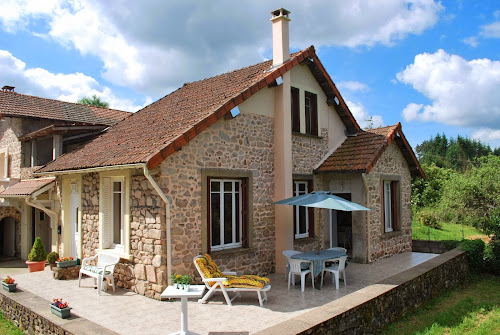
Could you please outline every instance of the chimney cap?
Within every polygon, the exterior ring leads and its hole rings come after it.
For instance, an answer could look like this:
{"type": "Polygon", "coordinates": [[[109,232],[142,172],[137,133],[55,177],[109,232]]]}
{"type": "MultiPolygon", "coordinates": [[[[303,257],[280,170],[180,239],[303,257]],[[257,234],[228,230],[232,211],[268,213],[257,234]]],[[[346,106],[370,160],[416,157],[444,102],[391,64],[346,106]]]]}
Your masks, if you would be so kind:
{"type": "Polygon", "coordinates": [[[283,8],[280,8],[270,12],[272,15],[272,19],[278,18],[279,17],[283,17],[288,18],[288,16],[291,12],[283,8]]]}
{"type": "Polygon", "coordinates": [[[2,87],[2,90],[5,92],[14,92],[15,87],[14,86],[10,86],[6,85],[2,87]]]}

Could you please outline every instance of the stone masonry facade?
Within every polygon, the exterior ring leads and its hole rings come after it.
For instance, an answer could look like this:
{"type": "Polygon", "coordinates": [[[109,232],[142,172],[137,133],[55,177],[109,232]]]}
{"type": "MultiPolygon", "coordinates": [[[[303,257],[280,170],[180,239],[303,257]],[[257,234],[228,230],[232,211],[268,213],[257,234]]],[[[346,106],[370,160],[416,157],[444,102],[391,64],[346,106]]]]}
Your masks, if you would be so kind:
{"type": "Polygon", "coordinates": [[[399,253],[406,252],[410,252],[412,248],[411,225],[411,177],[407,161],[403,156],[398,146],[393,141],[381,156],[374,167],[369,173],[365,175],[367,183],[368,201],[367,205],[371,210],[368,216],[367,229],[369,240],[368,261],[372,262],[378,259],[386,258],[399,253]],[[400,219],[399,226],[396,231],[386,233],[384,229],[383,210],[383,180],[390,179],[398,175],[398,179],[400,188],[400,219]]]}
{"type": "MultiPolygon", "coordinates": [[[[147,179],[136,170],[131,176],[130,203],[130,252],[133,258],[129,261],[123,259],[115,268],[115,279],[117,286],[133,290],[139,294],[158,299],[161,293],[167,286],[166,269],[166,250],[165,211],[163,202],[154,190],[147,179]]],[[[99,173],[90,173],[83,176],[82,181],[82,254],[84,258],[95,255],[96,251],[99,247],[99,173]]]]}
{"type": "Polygon", "coordinates": [[[204,252],[202,245],[202,230],[207,230],[207,223],[202,221],[202,205],[203,201],[202,196],[202,169],[208,169],[222,171],[243,171],[250,172],[253,198],[253,229],[248,233],[252,235],[250,248],[242,248],[211,253],[214,260],[221,268],[239,272],[264,275],[274,272],[275,262],[274,251],[275,245],[274,208],[272,204],[274,197],[273,166],[273,118],[250,114],[241,114],[230,120],[220,120],[202,132],[179,151],[167,158],[161,165],[161,187],[172,202],[172,273],[191,273],[200,279],[193,263],[193,257],[204,252]]]}

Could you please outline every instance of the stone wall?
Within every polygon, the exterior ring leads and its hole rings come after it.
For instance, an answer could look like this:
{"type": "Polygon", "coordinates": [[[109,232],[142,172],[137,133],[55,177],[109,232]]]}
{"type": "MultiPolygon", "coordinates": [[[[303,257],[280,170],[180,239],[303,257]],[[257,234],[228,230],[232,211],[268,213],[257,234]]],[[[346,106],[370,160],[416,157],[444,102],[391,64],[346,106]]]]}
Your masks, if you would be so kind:
{"type": "Polygon", "coordinates": [[[368,230],[368,261],[372,262],[378,259],[389,257],[399,253],[411,251],[412,244],[411,231],[411,177],[408,165],[399,148],[393,141],[379,159],[372,170],[367,174],[365,174],[368,196],[368,203],[366,204],[371,210],[368,216],[369,220],[367,224],[368,230]],[[400,180],[400,220],[398,230],[390,233],[385,233],[383,217],[383,181],[388,175],[393,176],[399,176],[400,180]]]}
{"type": "Polygon", "coordinates": [[[433,253],[437,254],[441,254],[447,251],[447,249],[445,245],[440,241],[420,240],[412,240],[412,252],[433,253]]]}
{"type": "Polygon", "coordinates": [[[293,173],[296,174],[303,174],[312,175],[314,168],[328,152],[328,128],[321,128],[321,137],[311,136],[311,135],[292,133],[292,151],[293,173]]]}
{"type": "Polygon", "coordinates": [[[8,148],[9,162],[9,178],[20,178],[21,158],[21,143],[17,137],[21,135],[22,125],[22,120],[18,118],[3,117],[0,121],[0,149],[8,148]]]}
{"type": "Polygon", "coordinates": [[[203,204],[202,195],[202,170],[209,169],[220,171],[241,171],[250,173],[253,198],[253,227],[250,248],[242,248],[212,253],[213,260],[223,268],[240,272],[264,275],[275,271],[275,242],[274,209],[273,201],[274,197],[273,164],[273,119],[263,116],[243,113],[230,120],[221,119],[198,135],[180,150],[167,158],[161,165],[161,187],[172,202],[172,272],[191,273],[199,278],[193,263],[193,257],[205,251],[203,247],[203,230],[207,231],[207,222],[201,218],[207,213],[202,213],[203,204]]]}
{"type": "MultiPolygon", "coordinates": [[[[134,257],[130,260],[121,259],[120,263],[115,268],[115,281],[117,286],[129,289],[152,298],[159,299],[161,293],[167,286],[166,269],[166,238],[165,211],[163,201],[156,193],[147,179],[137,169],[131,176],[130,203],[130,254],[134,257]]],[[[95,250],[99,249],[99,173],[90,173],[82,176],[82,253],[84,258],[95,255],[95,250]]]]}
{"type": "Polygon", "coordinates": [[[292,319],[263,330],[255,334],[262,335],[314,334],[372,334],[377,333],[384,327],[392,323],[422,304],[465,281],[469,274],[466,254],[458,249],[454,249],[408,270],[370,286],[307,312],[292,319]]]}

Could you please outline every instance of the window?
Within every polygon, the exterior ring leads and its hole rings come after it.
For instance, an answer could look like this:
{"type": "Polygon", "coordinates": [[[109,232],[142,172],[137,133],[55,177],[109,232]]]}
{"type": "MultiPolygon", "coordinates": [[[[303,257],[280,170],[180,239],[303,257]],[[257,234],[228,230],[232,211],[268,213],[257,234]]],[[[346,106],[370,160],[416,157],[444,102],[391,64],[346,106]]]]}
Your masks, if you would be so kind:
{"type": "Polygon", "coordinates": [[[208,214],[208,230],[210,250],[214,251],[232,248],[247,247],[246,226],[246,193],[247,184],[246,179],[209,179],[208,214]]]}
{"type": "Polygon", "coordinates": [[[121,176],[116,177],[102,177],[101,182],[101,206],[100,210],[101,214],[101,223],[102,229],[101,233],[102,249],[116,249],[121,252],[125,252],[125,248],[128,239],[125,230],[125,177],[121,176]]]}
{"type": "Polygon", "coordinates": [[[306,133],[311,135],[318,136],[318,124],[317,101],[317,95],[309,92],[305,92],[305,120],[306,130],[305,128],[306,133]]]}
{"type": "MultiPolygon", "coordinates": [[[[313,213],[313,208],[311,208],[300,206],[294,206],[294,233],[296,239],[305,237],[314,236],[313,231],[314,224],[313,213]]],[[[294,186],[293,195],[297,196],[306,194],[312,191],[312,181],[294,181],[294,186]]]]}
{"type": "Polygon", "coordinates": [[[398,229],[399,212],[398,195],[398,191],[399,185],[398,181],[387,181],[387,180],[383,182],[384,215],[384,222],[385,232],[390,232],[394,231],[398,229]]]}
{"type": "Polygon", "coordinates": [[[8,179],[9,175],[8,170],[8,149],[6,148],[0,150],[0,179],[8,179]]]}
{"type": "Polygon", "coordinates": [[[292,87],[291,90],[291,113],[292,131],[295,132],[300,132],[300,110],[299,93],[299,89],[292,87]]]}

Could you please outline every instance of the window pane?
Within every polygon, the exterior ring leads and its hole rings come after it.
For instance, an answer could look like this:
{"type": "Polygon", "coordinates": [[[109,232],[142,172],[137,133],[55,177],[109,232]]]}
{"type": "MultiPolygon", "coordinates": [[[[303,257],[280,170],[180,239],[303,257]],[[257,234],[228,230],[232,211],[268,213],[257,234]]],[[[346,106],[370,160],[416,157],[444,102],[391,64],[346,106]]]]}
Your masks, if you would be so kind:
{"type": "MultiPolygon", "coordinates": [[[[234,243],[233,242],[232,234],[233,232],[233,217],[232,198],[232,194],[227,192],[224,196],[224,244],[234,243]]],[[[229,183],[224,183],[227,184],[229,183]]]]}
{"type": "Polygon", "coordinates": [[[240,197],[238,192],[235,196],[235,210],[236,214],[235,216],[236,220],[235,223],[236,237],[236,241],[234,242],[239,242],[241,241],[240,234],[241,236],[240,229],[240,215],[241,211],[240,204],[240,197]]]}
{"type": "Polygon", "coordinates": [[[217,246],[221,244],[220,227],[221,222],[220,221],[220,193],[212,193],[211,196],[211,234],[212,246],[217,246]]]}
{"type": "Polygon", "coordinates": [[[307,208],[302,206],[299,206],[299,227],[298,234],[304,234],[307,232],[306,219],[307,212],[307,208]]]}
{"type": "Polygon", "coordinates": [[[231,182],[224,182],[224,191],[227,192],[232,192],[233,183],[231,182]]]}
{"type": "Polygon", "coordinates": [[[306,188],[306,184],[304,183],[299,183],[299,191],[301,194],[305,194],[306,188]]]}
{"type": "MultiPolygon", "coordinates": [[[[121,244],[121,230],[122,226],[121,205],[122,207],[121,200],[122,200],[121,193],[113,193],[113,243],[117,244],[121,244]]],[[[118,183],[113,183],[116,184],[120,184],[118,183]]],[[[115,185],[112,187],[115,188],[115,185]]]]}
{"type": "Polygon", "coordinates": [[[214,192],[219,192],[220,188],[220,182],[216,181],[212,181],[211,184],[211,191],[214,192]]]}
{"type": "Polygon", "coordinates": [[[121,190],[121,182],[114,182],[113,185],[113,192],[120,192],[121,190]]]}
{"type": "Polygon", "coordinates": [[[306,96],[305,99],[305,113],[306,129],[306,133],[309,134],[311,133],[311,124],[312,126],[311,119],[311,111],[310,98],[306,96]]]}

